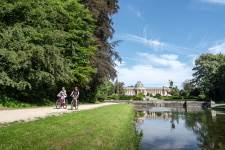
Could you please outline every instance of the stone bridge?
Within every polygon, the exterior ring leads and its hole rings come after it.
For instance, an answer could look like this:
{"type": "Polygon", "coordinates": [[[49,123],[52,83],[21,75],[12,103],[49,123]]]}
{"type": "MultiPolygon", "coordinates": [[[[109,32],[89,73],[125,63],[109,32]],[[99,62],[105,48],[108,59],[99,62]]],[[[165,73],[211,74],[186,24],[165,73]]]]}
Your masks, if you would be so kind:
{"type": "Polygon", "coordinates": [[[212,103],[211,108],[214,108],[220,106],[224,106],[225,108],[225,104],[213,104],[212,103]]]}
{"type": "MultiPolygon", "coordinates": [[[[179,107],[183,108],[184,107],[185,101],[165,101],[161,100],[145,101],[138,101],[122,100],[109,100],[105,101],[108,102],[125,103],[130,103],[135,104],[135,106],[157,107],[179,107]]],[[[186,106],[187,108],[192,107],[196,107],[194,108],[198,107],[201,108],[204,102],[194,101],[186,101],[186,106]]]]}

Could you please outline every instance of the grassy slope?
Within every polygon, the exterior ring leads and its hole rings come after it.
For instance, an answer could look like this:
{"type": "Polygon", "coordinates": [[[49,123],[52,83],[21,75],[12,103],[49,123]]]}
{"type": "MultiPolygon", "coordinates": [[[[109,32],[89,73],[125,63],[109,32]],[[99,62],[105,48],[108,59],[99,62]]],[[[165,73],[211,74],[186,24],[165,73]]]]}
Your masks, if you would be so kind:
{"type": "Polygon", "coordinates": [[[124,104],[120,105],[108,106],[101,108],[93,110],[84,111],[76,113],[72,113],[59,116],[50,117],[43,119],[26,123],[16,123],[5,126],[0,127],[0,149],[66,149],[89,150],[93,149],[112,150],[110,149],[119,150],[126,150],[134,149],[135,137],[134,126],[133,122],[134,118],[134,114],[132,106],[124,104]]]}

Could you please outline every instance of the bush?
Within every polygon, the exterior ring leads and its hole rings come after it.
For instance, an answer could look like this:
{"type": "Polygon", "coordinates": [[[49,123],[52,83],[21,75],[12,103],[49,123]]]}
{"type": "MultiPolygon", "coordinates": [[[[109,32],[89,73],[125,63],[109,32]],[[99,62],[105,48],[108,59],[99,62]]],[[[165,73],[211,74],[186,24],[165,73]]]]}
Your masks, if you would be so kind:
{"type": "Polygon", "coordinates": [[[144,98],[144,94],[142,93],[138,93],[140,94],[135,95],[133,99],[136,100],[143,100],[144,98]]]}
{"type": "Polygon", "coordinates": [[[161,95],[162,94],[157,94],[153,97],[160,99],[161,95]]]}
{"type": "Polygon", "coordinates": [[[106,97],[99,97],[96,99],[100,102],[104,102],[105,98],[106,97]]]}
{"type": "Polygon", "coordinates": [[[119,95],[119,100],[133,100],[134,98],[134,96],[121,95],[120,97],[119,95]]]}
{"type": "Polygon", "coordinates": [[[102,102],[108,97],[104,95],[100,95],[98,93],[96,97],[97,101],[102,102]]]}
{"type": "Polygon", "coordinates": [[[49,100],[45,99],[44,99],[41,101],[33,103],[26,103],[16,100],[12,98],[6,97],[0,97],[0,107],[3,106],[1,107],[16,108],[22,108],[36,106],[48,106],[53,104],[53,102],[49,100]]]}
{"type": "Polygon", "coordinates": [[[118,100],[119,99],[119,95],[115,94],[114,94],[110,96],[108,96],[109,101],[110,100],[118,100]]]}
{"type": "Polygon", "coordinates": [[[143,98],[137,96],[133,96],[133,100],[143,100],[143,98]]]}
{"type": "Polygon", "coordinates": [[[204,94],[200,94],[198,97],[199,100],[205,100],[206,99],[206,95],[204,94]]]}
{"type": "Polygon", "coordinates": [[[24,103],[11,98],[5,97],[1,97],[0,100],[0,105],[4,106],[2,107],[18,108],[30,107],[33,105],[25,103],[24,103]]]}

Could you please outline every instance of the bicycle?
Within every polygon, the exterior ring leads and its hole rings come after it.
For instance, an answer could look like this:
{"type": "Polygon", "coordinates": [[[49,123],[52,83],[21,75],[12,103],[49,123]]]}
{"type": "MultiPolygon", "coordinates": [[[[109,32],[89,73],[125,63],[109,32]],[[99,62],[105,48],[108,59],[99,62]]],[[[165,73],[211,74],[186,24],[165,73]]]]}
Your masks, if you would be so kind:
{"type": "Polygon", "coordinates": [[[71,102],[71,109],[72,111],[74,106],[76,110],[77,108],[78,110],[78,103],[79,103],[77,98],[73,98],[73,100],[71,102]]]}
{"type": "Polygon", "coordinates": [[[66,98],[64,103],[63,100],[64,99],[59,98],[56,102],[56,109],[58,109],[62,108],[67,109],[68,102],[66,98]]]}

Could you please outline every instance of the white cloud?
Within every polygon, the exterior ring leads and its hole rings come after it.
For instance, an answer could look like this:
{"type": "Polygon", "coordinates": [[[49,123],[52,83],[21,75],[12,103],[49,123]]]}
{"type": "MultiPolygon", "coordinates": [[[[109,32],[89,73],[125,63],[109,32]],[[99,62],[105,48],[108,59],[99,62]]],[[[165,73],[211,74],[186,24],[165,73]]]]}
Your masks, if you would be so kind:
{"type": "Polygon", "coordinates": [[[167,67],[174,68],[179,68],[184,66],[186,64],[181,63],[178,59],[178,55],[170,54],[159,55],[159,56],[154,55],[146,53],[138,53],[138,55],[142,57],[141,61],[142,60],[148,63],[149,63],[153,66],[167,67]]]}
{"type": "Polygon", "coordinates": [[[137,35],[130,34],[126,34],[123,36],[121,37],[124,38],[126,40],[135,42],[146,45],[147,46],[155,48],[160,48],[161,46],[161,48],[166,46],[166,44],[158,40],[154,39],[149,39],[146,37],[139,36],[137,35]]]}
{"type": "Polygon", "coordinates": [[[179,46],[169,43],[161,41],[161,40],[150,38],[147,37],[147,30],[145,26],[143,29],[143,35],[140,36],[140,35],[125,33],[117,34],[115,37],[120,40],[128,41],[139,44],[146,46],[148,48],[152,48],[150,49],[158,52],[159,51],[164,51],[166,53],[174,53],[184,55],[184,54],[187,55],[189,54],[190,56],[190,48],[183,47],[179,46]]]}
{"type": "Polygon", "coordinates": [[[210,53],[216,54],[220,53],[225,54],[225,41],[218,43],[215,45],[209,48],[208,51],[210,53]]]}
{"type": "Polygon", "coordinates": [[[142,20],[144,20],[144,18],[141,12],[133,7],[132,6],[128,6],[128,9],[133,13],[137,16],[136,17],[142,20]]]}
{"type": "Polygon", "coordinates": [[[192,66],[189,66],[185,64],[180,61],[177,55],[170,54],[162,55],[154,55],[146,53],[138,53],[137,55],[140,62],[130,67],[124,66],[118,67],[118,76],[119,80],[125,82],[126,85],[133,85],[137,82],[135,81],[141,80],[145,85],[152,86],[167,86],[168,84],[168,80],[172,80],[180,87],[184,80],[189,79],[192,77],[192,66]]]}
{"type": "Polygon", "coordinates": [[[225,0],[200,0],[203,2],[211,3],[216,4],[220,4],[225,5],[225,0]]]}

